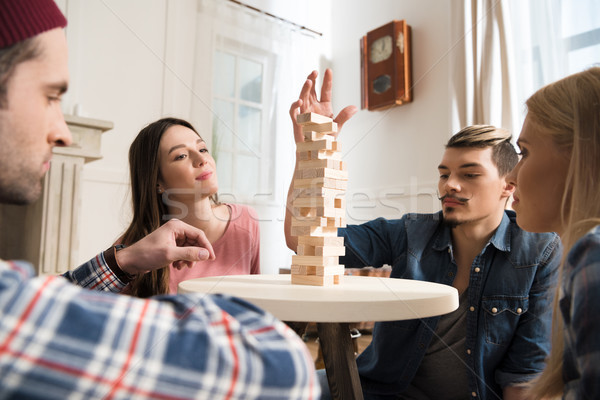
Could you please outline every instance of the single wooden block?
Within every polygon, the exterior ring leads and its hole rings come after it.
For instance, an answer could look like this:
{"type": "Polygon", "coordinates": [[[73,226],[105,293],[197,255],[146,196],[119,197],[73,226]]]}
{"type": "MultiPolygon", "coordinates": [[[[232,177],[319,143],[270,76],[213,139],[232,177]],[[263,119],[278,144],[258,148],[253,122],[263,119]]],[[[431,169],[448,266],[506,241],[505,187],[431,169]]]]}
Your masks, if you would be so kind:
{"type": "Polygon", "coordinates": [[[292,255],[292,265],[303,265],[322,266],[339,265],[339,257],[335,256],[327,256],[329,257],[321,256],[308,256],[292,255]]]}
{"type": "Polygon", "coordinates": [[[343,161],[331,159],[318,159],[314,160],[298,161],[298,169],[315,168],[329,168],[337,170],[345,170],[345,164],[343,161]]]}
{"type": "Polygon", "coordinates": [[[336,138],[332,133],[328,133],[309,131],[303,131],[304,141],[308,141],[331,140],[335,140],[336,138]]]}
{"type": "Polygon", "coordinates": [[[306,217],[298,217],[300,218],[292,217],[292,227],[326,227],[328,226],[333,227],[337,226],[335,224],[330,222],[327,217],[315,217],[310,216],[306,217]]]}
{"type": "Polygon", "coordinates": [[[301,236],[297,238],[299,244],[315,246],[344,246],[344,237],[319,237],[301,236]]]}
{"type": "Polygon", "coordinates": [[[347,181],[332,178],[318,177],[320,178],[298,179],[294,179],[293,184],[295,189],[304,188],[318,187],[322,187],[340,190],[346,190],[347,186],[347,181]]]}
{"type": "Polygon", "coordinates": [[[297,159],[300,161],[321,160],[326,159],[337,160],[341,160],[342,158],[341,152],[334,151],[330,150],[318,150],[298,151],[297,149],[297,159]]]}
{"type": "Polygon", "coordinates": [[[312,160],[312,153],[311,151],[307,151],[299,152],[297,150],[296,154],[297,160],[302,161],[307,161],[312,160]]]}
{"type": "Polygon", "coordinates": [[[316,272],[317,267],[315,266],[295,265],[291,265],[291,274],[296,275],[317,275],[316,272]]]}
{"type": "Polygon", "coordinates": [[[308,168],[300,169],[300,168],[295,171],[294,176],[295,179],[303,179],[321,177],[331,178],[335,179],[344,180],[348,180],[348,175],[347,171],[342,171],[334,169],[326,168],[308,168]]]}
{"type": "Polygon", "coordinates": [[[319,276],[336,275],[343,275],[346,268],[342,265],[326,266],[315,266],[295,265],[291,265],[291,274],[302,275],[315,275],[319,276]]]}
{"type": "Polygon", "coordinates": [[[344,218],[344,220],[346,216],[346,212],[345,209],[334,208],[324,207],[317,207],[309,211],[312,213],[316,216],[320,217],[335,218],[344,218]]]}
{"type": "Polygon", "coordinates": [[[324,197],[299,197],[292,201],[292,206],[297,207],[329,207],[334,208],[336,201],[336,197],[328,197],[322,196],[324,197]]]}
{"type": "Polygon", "coordinates": [[[292,216],[298,219],[320,217],[325,217],[322,215],[317,215],[317,210],[316,208],[304,207],[294,207],[288,206],[288,208],[291,212],[292,216]]]}
{"type": "MultiPolygon", "coordinates": [[[[313,160],[317,159],[324,159],[341,160],[342,156],[340,151],[322,150],[313,150],[315,151],[311,151],[310,158],[308,158],[313,160]]],[[[333,144],[338,142],[333,142],[332,145],[333,147],[333,144]]]]}
{"type": "Polygon", "coordinates": [[[324,150],[335,151],[337,148],[336,142],[334,142],[332,137],[328,135],[331,140],[327,140],[311,141],[300,142],[296,144],[296,151],[299,152],[320,150],[324,150]]]}
{"type": "MultiPolygon", "coordinates": [[[[315,256],[345,256],[345,246],[312,246],[303,244],[303,245],[298,244],[298,247],[302,246],[305,248],[309,248],[315,256]]],[[[304,254],[307,255],[314,255],[312,254],[304,254]]]]}
{"type": "Polygon", "coordinates": [[[332,118],[328,117],[319,114],[308,112],[310,113],[299,114],[297,117],[297,122],[299,125],[303,125],[309,123],[319,124],[323,123],[332,122],[332,118]]]}
{"type": "Polygon", "coordinates": [[[340,209],[345,208],[346,203],[345,202],[345,198],[341,197],[336,197],[334,200],[334,207],[340,209]]]}
{"type": "Polygon", "coordinates": [[[291,236],[303,236],[326,237],[337,237],[337,228],[333,227],[321,226],[316,227],[314,226],[291,226],[291,236]]]}
{"type": "Polygon", "coordinates": [[[341,209],[329,207],[290,207],[289,209],[293,217],[300,219],[306,219],[320,217],[334,218],[337,217],[344,218],[346,217],[346,213],[345,209],[341,209]]]}
{"type": "Polygon", "coordinates": [[[316,256],[315,251],[316,247],[314,246],[303,244],[298,244],[296,252],[297,255],[310,256],[316,256]]]}
{"type": "Polygon", "coordinates": [[[330,188],[322,187],[309,187],[307,188],[303,188],[293,189],[291,194],[293,199],[301,197],[328,197],[343,198],[345,191],[330,188]]]}
{"type": "Polygon", "coordinates": [[[294,284],[304,285],[321,286],[332,286],[341,283],[341,276],[336,276],[328,275],[324,276],[310,275],[303,275],[291,274],[291,283],[294,284]]]}
{"type": "Polygon", "coordinates": [[[336,133],[338,130],[337,123],[330,121],[331,122],[319,123],[307,123],[302,125],[302,132],[306,132],[310,131],[322,133],[336,133]]]}
{"type": "MultiPolygon", "coordinates": [[[[327,220],[327,227],[335,227],[337,228],[346,226],[346,221],[345,217],[328,217],[327,220]]],[[[322,226],[324,225],[320,225],[318,226],[322,226]]]]}

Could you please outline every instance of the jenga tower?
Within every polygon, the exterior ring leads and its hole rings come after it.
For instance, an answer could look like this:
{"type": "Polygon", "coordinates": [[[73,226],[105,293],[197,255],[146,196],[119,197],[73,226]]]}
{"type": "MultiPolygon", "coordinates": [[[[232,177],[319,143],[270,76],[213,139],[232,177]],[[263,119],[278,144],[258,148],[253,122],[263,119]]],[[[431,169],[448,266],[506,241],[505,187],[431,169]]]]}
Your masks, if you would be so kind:
{"type": "Polygon", "coordinates": [[[302,128],[305,141],[297,144],[298,167],[294,175],[291,234],[298,237],[297,255],[292,256],[291,277],[292,284],[297,284],[321,286],[339,284],[344,272],[344,266],[339,264],[339,256],[345,254],[343,238],[337,236],[337,227],[345,227],[345,201],[344,196],[347,185],[347,171],[341,159],[340,147],[332,133],[337,132],[337,124],[330,118],[312,113],[298,115],[297,121],[302,128]]]}

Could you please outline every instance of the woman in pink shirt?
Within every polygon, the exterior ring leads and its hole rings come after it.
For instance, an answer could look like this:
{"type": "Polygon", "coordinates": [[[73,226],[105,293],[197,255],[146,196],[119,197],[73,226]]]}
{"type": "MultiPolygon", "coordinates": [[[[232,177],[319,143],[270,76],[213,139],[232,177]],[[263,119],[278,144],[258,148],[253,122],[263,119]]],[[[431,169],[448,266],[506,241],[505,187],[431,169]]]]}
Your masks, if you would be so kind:
{"type": "Polygon", "coordinates": [[[219,203],[217,199],[218,184],[215,161],[209,153],[206,144],[190,123],[176,118],[163,118],[143,128],[130,147],[129,155],[133,210],[133,220],[119,241],[126,245],[135,242],[157,228],[170,219],[176,218],[203,230],[214,248],[216,260],[196,262],[191,268],[176,268],[172,264],[133,279],[124,292],[140,297],[177,292],[177,285],[182,281],[198,277],[260,273],[259,258],[259,224],[254,210],[247,206],[219,203]]]}

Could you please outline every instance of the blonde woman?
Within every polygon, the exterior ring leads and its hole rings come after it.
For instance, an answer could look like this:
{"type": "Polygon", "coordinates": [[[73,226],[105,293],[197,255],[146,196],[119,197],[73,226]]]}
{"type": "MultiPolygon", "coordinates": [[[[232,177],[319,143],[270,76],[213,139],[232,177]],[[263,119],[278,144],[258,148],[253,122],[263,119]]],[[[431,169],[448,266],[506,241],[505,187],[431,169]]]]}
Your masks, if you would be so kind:
{"type": "Polygon", "coordinates": [[[553,231],[559,233],[564,246],[561,280],[559,284],[554,308],[553,345],[548,364],[542,376],[537,380],[532,389],[532,397],[537,398],[600,399],[600,317],[597,310],[600,305],[600,68],[595,67],[560,80],[539,90],[527,102],[528,113],[518,143],[523,157],[507,179],[516,186],[513,207],[517,213],[517,222],[523,229],[536,232],[553,231]]]}

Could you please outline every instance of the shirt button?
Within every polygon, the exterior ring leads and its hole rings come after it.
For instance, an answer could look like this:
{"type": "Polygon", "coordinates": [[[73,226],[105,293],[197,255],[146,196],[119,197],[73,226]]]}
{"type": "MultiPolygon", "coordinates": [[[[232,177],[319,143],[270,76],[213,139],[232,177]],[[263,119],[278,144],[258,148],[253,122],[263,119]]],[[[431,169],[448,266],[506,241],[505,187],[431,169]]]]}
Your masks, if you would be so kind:
{"type": "Polygon", "coordinates": [[[498,312],[498,309],[495,307],[494,306],[491,310],[493,314],[494,312],[494,314],[498,312]]]}
{"type": "Polygon", "coordinates": [[[477,397],[477,396],[476,392],[473,392],[471,393],[472,397],[477,397]]]}
{"type": "Polygon", "coordinates": [[[523,308],[517,308],[516,312],[519,314],[521,314],[523,310],[521,309],[523,308]]]}
{"type": "Polygon", "coordinates": [[[477,273],[481,272],[480,271],[480,268],[478,267],[477,267],[473,270],[477,273]]]}
{"type": "Polygon", "coordinates": [[[467,349],[467,354],[471,355],[469,354],[471,354],[471,350],[469,349],[467,349]]]}
{"type": "Polygon", "coordinates": [[[451,253],[451,249],[449,247],[447,251],[449,252],[447,253],[451,253]]]}
{"type": "Polygon", "coordinates": [[[472,305],[469,309],[470,311],[474,311],[475,309],[472,305]]]}

